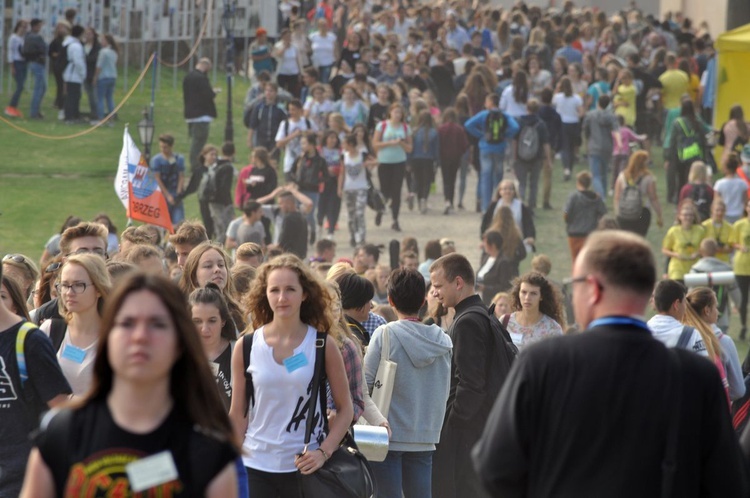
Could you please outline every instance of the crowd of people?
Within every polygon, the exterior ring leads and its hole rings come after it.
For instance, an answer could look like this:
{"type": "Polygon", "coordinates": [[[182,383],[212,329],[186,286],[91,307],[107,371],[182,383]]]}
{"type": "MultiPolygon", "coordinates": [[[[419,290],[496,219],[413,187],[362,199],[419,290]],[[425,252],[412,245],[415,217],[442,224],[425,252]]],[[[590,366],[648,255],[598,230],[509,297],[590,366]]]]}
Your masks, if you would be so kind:
{"type": "Polygon", "coordinates": [[[4,111],[5,115],[14,118],[23,118],[26,114],[19,108],[26,80],[30,74],[32,80],[31,97],[28,118],[42,120],[46,118],[40,109],[47,90],[47,66],[54,77],[56,88],[54,106],[58,111],[58,119],[68,124],[83,123],[97,123],[114,112],[114,92],[117,76],[117,65],[119,53],[118,44],[110,33],[99,33],[91,26],[84,27],[75,22],[79,12],[72,8],[65,10],[64,17],[58,21],[51,40],[46,40],[40,35],[44,21],[38,18],[18,20],[8,40],[7,57],[15,87],[10,100],[4,111]],[[81,113],[81,97],[85,90],[89,105],[89,113],[81,113]]]}
{"type": "MultiPolygon", "coordinates": [[[[387,432],[390,446],[384,460],[370,463],[380,497],[656,495],[675,496],[747,496],[749,471],[732,416],[743,412],[747,371],[728,332],[731,303],[738,305],[744,340],[750,287],[749,129],[739,105],[716,134],[711,133],[715,55],[708,31],[677,14],[661,22],[634,9],[612,15],[566,4],[556,11],[520,3],[511,9],[455,2],[450,7],[322,1],[317,4],[280,3],[282,30],[274,42],[261,26],[249,46],[248,63],[252,78],[244,113],[250,164],[238,170],[235,143],[208,144],[211,121],[218,116],[208,75],[213,61],[202,57],[182,82],[190,144],[164,133],[150,164],[177,231],[169,236],[150,224],[118,230],[105,213],[88,222],[70,215],[46,244],[39,265],[25,254],[7,254],[2,261],[0,296],[0,360],[3,400],[0,496],[36,497],[124,491],[175,495],[299,497],[302,480],[323,468],[354,425],[371,425],[387,432]],[[401,207],[427,214],[438,170],[443,182],[442,215],[475,208],[482,256],[475,267],[446,232],[423,242],[409,235],[391,241],[387,253],[368,236],[366,210],[373,209],[378,227],[389,213],[393,232],[401,232],[401,207]],[[551,258],[537,252],[536,209],[549,210],[556,178],[576,181],[561,212],[573,265],[572,277],[561,283],[550,278],[551,258]],[[664,236],[662,269],[645,239],[653,214],[661,228],[667,203],[677,204],[677,220],[664,236]],[[736,283],[685,289],[686,274],[733,271],[736,283]],[[397,363],[389,402],[376,396],[384,360],[397,363]],[[342,253],[334,240],[344,200],[350,250],[342,253]],[[663,156],[667,197],[659,199],[652,163],[663,156]],[[185,220],[184,199],[196,193],[202,221],[185,220]],[[470,169],[477,171],[477,192],[465,192],[470,169]],[[714,136],[725,152],[713,158],[714,136]],[[649,301],[657,314],[645,323],[649,301]],[[529,256],[532,272],[519,270],[529,256]]],[[[61,107],[68,122],[78,120],[81,88],[88,89],[92,120],[104,116],[95,89],[110,103],[117,42],[107,38],[90,58],[97,34],[65,20],[55,28],[62,38],[50,57],[63,57],[61,107]],[[77,60],[94,61],[93,70],[79,70],[77,60]]],[[[16,118],[28,61],[35,80],[46,53],[36,20],[17,25],[9,54],[18,86],[5,113],[16,118]]],[[[39,92],[35,82],[31,117],[39,117],[39,92]]]]}

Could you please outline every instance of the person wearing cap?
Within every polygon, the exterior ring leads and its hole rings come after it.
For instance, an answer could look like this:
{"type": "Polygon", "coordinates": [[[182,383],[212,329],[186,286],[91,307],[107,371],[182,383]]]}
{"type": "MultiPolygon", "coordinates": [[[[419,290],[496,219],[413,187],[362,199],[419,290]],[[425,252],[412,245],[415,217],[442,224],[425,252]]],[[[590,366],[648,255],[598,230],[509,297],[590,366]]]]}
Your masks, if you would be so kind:
{"type": "Polygon", "coordinates": [[[256,31],[256,38],[250,45],[249,49],[251,56],[254,71],[256,75],[263,71],[267,71],[270,73],[274,73],[276,68],[276,63],[271,54],[271,45],[268,41],[267,36],[267,30],[260,26],[256,31]]]}
{"type": "Polygon", "coordinates": [[[24,38],[24,56],[28,64],[34,83],[31,102],[30,115],[31,119],[42,119],[43,115],[40,111],[41,102],[46,92],[47,86],[47,78],[45,66],[45,59],[47,52],[47,45],[40,33],[43,23],[42,19],[34,18],[30,23],[31,28],[24,38]]]}

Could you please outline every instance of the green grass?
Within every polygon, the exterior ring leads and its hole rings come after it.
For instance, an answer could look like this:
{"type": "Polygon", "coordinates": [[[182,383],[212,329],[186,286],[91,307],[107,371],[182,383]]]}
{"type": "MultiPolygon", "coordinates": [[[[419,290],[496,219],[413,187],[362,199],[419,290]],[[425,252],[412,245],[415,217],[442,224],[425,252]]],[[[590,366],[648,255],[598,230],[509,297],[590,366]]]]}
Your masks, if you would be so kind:
{"type": "MultiPolygon", "coordinates": [[[[21,133],[0,121],[0,149],[4,154],[0,169],[0,253],[17,252],[38,260],[49,237],[58,231],[63,220],[71,213],[90,220],[99,212],[108,213],[121,231],[126,225],[125,211],[114,193],[113,182],[122,145],[122,131],[125,124],[130,122],[130,133],[138,144],[137,124],[145,106],[150,102],[150,73],[119,113],[119,120],[113,128],[104,126],[85,136],[68,140],[45,140],[21,133]]],[[[553,264],[552,277],[558,281],[570,275],[571,263],[561,210],[575,182],[562,183],[562,169],[558,161],[554,169],[552,199],[553,211],[536,210],[537,252],[548,254],[553,264]]],[[[171,72],[166,71],[157,90],[155,114],[156,134],[171,133],[176,137],[176,151],[185,154],[190,146],[183,114],[181,83],[184,72],[179,75],[177,89],[172,87],[171,72]]],[[[64,125],[56,119],[57,111],[51,107],[54,82],[50,80],[42,111],[47,117],[45,121],[14,120],[18,125],[40,134],[62,136],[76,133],[86,127],[64,125]]],[[[234,80],[233,106],[238,165],[246,165],[245,129],[241,122],[242,105],[249,83],[240,77],[234,80]]],[[[226,100],[226,80],[218,73],[215,85],[225,90],[216,99],[220,117],[211,127],[210,143],[220,145],[223,141],[226,100]]],[[[664,203],[663,208],[666,227],[660,229],[653,223],[648,235],[661,270],[664,259],[659,250],[663,236],[674,217],[674,206],[664,203]]],[[[666,198],[662,155],[654,148],[654,168],[660,200],[666,198]]],[[[197,202],[186,202],[187,218],[199,218],[197,202]]],[[[22,111],[27,112],[31,89],[28,85],[21,102],[22,111]]],[[[125,93],[119,83],[114,100],[118,103],[125,93]]],[[[743,359],[749,346],[738,341],[740,355],[743,359]]],[[[473,191],[470,187],[467,191],[467,208],[474,201],[473,191]]],[[[732,332],[739,329],[736,313],[732,321],[732,332]]],[[[88,101],[84,95],[81,110],[87,111],[88,101]]],[[[523,263],[522,270],[528,269],[530,257],[523,263]]],[[[135,71],[130,71],[130,80],[135,82],[135,71]]],[[[611,212],[611,198],[608,202],[611,212]]]]}

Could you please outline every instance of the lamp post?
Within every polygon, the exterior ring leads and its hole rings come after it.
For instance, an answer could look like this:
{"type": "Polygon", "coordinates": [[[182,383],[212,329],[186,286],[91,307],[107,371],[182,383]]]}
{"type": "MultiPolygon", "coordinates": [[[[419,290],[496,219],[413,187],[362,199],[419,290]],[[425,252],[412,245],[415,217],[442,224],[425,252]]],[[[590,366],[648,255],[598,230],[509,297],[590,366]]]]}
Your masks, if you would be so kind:
{"type": "Polygon", "coordinates": [[[150,162],[150,151],[154,136],[154,132],[155,128],[153,120],[151,118],[148,108],[145,108],[143,112],[143,118],[139,121],[137,126],[138,130],[139,138],[144,149],[144,153],[146,162],[150,162]]]}
{"type": "Polygon", "coordinates": [[[232,111],[232,81],[234,70],[234,43],[233,32],[236,20],[237,0],[224,0],[224,11],[222,17],[222,24],[226,34],[226,61],[227,83],[227,104],[226,119],[224,139],[228,142],[234,142],[233,118],[232,111]]]}

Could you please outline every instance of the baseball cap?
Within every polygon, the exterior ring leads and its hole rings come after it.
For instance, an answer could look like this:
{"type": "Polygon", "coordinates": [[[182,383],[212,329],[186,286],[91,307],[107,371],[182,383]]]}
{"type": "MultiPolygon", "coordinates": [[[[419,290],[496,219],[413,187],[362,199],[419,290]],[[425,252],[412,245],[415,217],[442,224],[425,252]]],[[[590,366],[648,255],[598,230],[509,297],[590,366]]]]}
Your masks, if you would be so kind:
{"type": "Polygon", "coordinates": [[[743,148],[741,152],[741,160],[746,163],[750,163],[750,144],[746,144],[743,148]]]}

